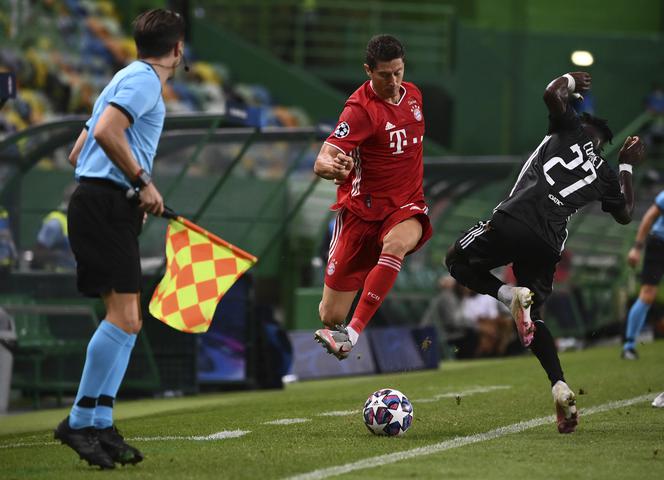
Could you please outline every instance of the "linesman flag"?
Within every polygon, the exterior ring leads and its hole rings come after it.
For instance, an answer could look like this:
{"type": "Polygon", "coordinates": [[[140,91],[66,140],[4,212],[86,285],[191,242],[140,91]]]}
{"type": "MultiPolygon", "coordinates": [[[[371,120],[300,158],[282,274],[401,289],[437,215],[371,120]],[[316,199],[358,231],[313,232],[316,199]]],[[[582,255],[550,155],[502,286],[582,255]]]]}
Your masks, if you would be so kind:
{"type": "Polygon", "coordinates": [[[171,327],[187,333],[203,333],[208,330],[218,303],[225,293],[243,273],[256,263],[257,258],[213,234],[184,218],[167,211],[164,215],[171,218],[166,235],[166,256],[167,262],[165,274],[154,292],[149,305],[149,310],[151,314],[171,327]]]}

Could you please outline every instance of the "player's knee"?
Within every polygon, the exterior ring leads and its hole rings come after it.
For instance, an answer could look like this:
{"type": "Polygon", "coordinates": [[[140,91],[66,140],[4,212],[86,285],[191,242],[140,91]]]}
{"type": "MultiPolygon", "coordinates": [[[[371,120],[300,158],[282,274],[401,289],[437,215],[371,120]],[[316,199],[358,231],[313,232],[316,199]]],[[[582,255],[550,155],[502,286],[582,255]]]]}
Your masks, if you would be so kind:
{"type": "Polygon", "coordinates": [[[453,244],[448,250],[446,254],[445,260],[445,264],[449,271],[451,275],[452,273],[452,269],[453,265],[459,261],[460,257],[456,251],[455,247],[453,244]]]}
{"type": "Polygon", "coordinates": [[[656,298],[658,287],[650,285],[643,285],[639,293],[639,299],[644,303],[651,305],[653,304],[656,298]]]}
{"type": "Polygon", "coordinates": [[[408,240],[403,238],[397,237],[385,238],[383,245],[382,253],[388,254],[402,258],[411,250],[416,246],[410,244],[413,242],[406,241],[408,240]]]}
{"type": "Polygon", "coordinates": [[[140,332],[142,325],[142,321],[138,315],[119,315],[114,312],[107,312],[106,320],[113,324],[128,334],[137,334],[140,332]]]}

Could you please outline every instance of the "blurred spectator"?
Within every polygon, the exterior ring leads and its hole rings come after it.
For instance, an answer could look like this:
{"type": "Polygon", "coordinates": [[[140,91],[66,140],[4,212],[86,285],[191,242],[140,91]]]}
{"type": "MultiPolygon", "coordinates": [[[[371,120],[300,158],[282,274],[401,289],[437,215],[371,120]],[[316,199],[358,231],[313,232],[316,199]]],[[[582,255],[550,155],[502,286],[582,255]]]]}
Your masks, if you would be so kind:
{"type": "MultiPolygon", "coordinates": [[[[51,0],[47,2],[25,1],[21,8],[10,7],[10,11],[0,15],[0,30],[9,23],[13,30],[8,34],[12,42],[4,42],[0,48],[0,68],[16,72],[21,89],[17,100],[5,111],[0,123],[0,137],[63,114],[89,114],[100,90],[115,72],[135,59],[136,53],[132,37],[123,31],[114,2],[103,0],[90,1],[78,0],[51,0]],[[20,18],[13,14],[20,11],[20,18]]],[[[195,60],[191,66],[191,73],[178,72],[176,78],[163,90],[167,111],[188,113],[200,111],[218,113],[225,111],[227,100],[242,106],[250,106],[263,109],[267,124],[271,126],[299,126],[311,124],[301,109],[275,106],[270,92],[260,85],[231,85],[229,72],[223,65],[195,60]]],[[[187,59],[195,59],[194,52],[187,51],[187,59]]]]}
{"type": "Polygon", "coordinates": [[[440,346],[444,356],[448,358],[468,358],[504,355],[511,352],[510,347],[516,340],[512,318],[502,305],[490,296],[478,294],[462,286],[452,276],[447,275],[440,278],[438,284],[440,291],[431,301],[420,322],[420,326],[434,325],[439,333],[440,346]]]}
{"type": "Polygon", "coordinates": [[[75,184],[65,188],[64,199],[57,209],[46,215],[37,236],[37,241],[34,250],[34,255],[32,263],[32,268],[54,271],[64,271],[76,269],[76,263],[69,242],[67,223],[67,209],[71,195],[75,188],[75,184]]]}
{"type": "Polygon", "coordinates": [[[9,273],[14,266],[17,260],[17,252],[10,226],[9,215],[7,211],[4,207],[0,206],[0,287],[4,287],[7,285],[9,273]]]}
{"type": "Polygon", "coordinates": [[[479,342],[479,336],[473,324],[468,322],[463,313],[462,302],[468,291],[450,276],[446,275],[441,277],[438,282],[439,292],[430,302],[420,322],[420,326],[434,326],[437,330],[441,351],[445,358],[469,358],[474,356],[479,342]]]}
{"type": "Polygon", "coordinates": [[[644,135],[644,140],[652,153],[660,154],[664,140],[664,89],[659,82],[653,82],[651,91],[646,97],[644,101],[645,110],[652,115],[652,119],[645,128],[644,135]]]}
{"type": "Polygon", "coordinates": [[[469,289],[461,307],[463,317],[468,325],[472,325],[477,334],[478,342],[474,353],[476,357],[499,356],[504,355],[508,347],[516,338],[514,334],[514,324],[511,316],[504,306],[494,298],[488,295],[481,295],[469,289]]]}

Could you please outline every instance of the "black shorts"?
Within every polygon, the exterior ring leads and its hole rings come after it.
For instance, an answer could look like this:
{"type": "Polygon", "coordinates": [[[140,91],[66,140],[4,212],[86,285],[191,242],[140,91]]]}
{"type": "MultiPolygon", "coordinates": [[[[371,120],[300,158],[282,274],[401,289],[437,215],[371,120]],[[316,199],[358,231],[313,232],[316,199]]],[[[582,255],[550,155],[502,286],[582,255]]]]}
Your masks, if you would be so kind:
{"type": "Polygon", "coordinates": [[[553,278],[560,255],[524,223],[498,210],[488,222],[481,222],[464,233],[455,243],[454,247],[456,255],[463,257],[471,267],[487,270],[512,263],[513,271],[519,286],[527,287],[535,294],[531,314],[532,319],[541,319],[541,308],[552,291],[553,278]]]}
{"type": "Polygon", "coordinates": [[[119,293],[136,293],[140,291],[141,271],[138,239],[142,226],[143,212],[138,207],[138,203],[127,200],[125,188],[108,180],[98,179],[83,179],[71,197],[68,209],[68,231],[70,243],[77,262],[77,287],[84,295],[96,297],[113,290],[119,293]]]}
{"type": "Polygon", "coordinates": [[[664,240],[654,235],[650,235],[647,239],[643,263],[643,268],[641,274],[641,283],[647,285],[658,285],[664,274],[664,240]]]}

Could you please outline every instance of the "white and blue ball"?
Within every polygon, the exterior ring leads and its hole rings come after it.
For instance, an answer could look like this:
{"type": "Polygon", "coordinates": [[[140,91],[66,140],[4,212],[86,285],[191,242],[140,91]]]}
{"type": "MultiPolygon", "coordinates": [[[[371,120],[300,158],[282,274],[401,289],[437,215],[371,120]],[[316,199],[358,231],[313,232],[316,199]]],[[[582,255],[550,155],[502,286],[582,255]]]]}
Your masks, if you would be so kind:
{"type": "Polygon", "coordinates": [[[413,418],[413,409],[412,405],[406,396],[398,390],[390,388],[385,388],[377,391],[370,395],[365,403],[363,411],[363,416],[365,424],[370,431],[376,435],[399,436],[404,434],[412,424],[413,418]]]}

